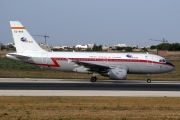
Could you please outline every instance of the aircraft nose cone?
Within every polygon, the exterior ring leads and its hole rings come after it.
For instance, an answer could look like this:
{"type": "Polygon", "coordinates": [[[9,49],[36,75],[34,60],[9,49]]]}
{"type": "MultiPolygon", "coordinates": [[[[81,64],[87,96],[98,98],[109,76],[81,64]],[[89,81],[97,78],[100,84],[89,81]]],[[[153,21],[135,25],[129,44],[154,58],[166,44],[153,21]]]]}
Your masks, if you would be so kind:
{"type": "Polygon", "coordinates": [[[172,67],[172,70],[176,69],[175,68],[174,64],[172,67]]]}
{"type": "Polygon", "coordinates": [[[175,67],[172,63],[169,62],[167,63],[170,67],[170,71],[172,71],[176,68],[175,67]]]}

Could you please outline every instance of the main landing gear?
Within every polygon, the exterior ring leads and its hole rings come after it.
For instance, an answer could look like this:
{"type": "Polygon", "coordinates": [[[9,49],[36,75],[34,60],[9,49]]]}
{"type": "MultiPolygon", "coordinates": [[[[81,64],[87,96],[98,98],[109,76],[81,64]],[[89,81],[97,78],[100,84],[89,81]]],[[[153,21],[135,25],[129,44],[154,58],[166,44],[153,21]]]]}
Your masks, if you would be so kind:
{"type": "Polygon", "coordinates": [[[98,77],[94,76],[90,78],[91,83],[92,82],[96,82],[97,78],[98,77]]]}
{"type": "Polygon", "coordinates": [[[97,81],[97,77],[95,77],[99,74],[97,73],[93,73],[92,77],[90,79],[91,82],[96,82],[97,81]]]}
{"type": "Polygon", "coordinates": [[[147,79],[146,77],[147,83],[151,83],[150,74],[147,74],[147,79]]]}

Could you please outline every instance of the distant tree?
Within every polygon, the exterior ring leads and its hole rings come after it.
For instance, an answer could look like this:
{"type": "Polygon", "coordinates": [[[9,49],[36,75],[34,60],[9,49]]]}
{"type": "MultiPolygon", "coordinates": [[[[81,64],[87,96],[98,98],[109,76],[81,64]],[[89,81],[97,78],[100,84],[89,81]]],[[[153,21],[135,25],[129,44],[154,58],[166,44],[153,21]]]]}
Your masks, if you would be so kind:
{"type": "Polygon", "coordinates": [[[143,51],[148,52],[148,49],[144,47],[145,48],[142,48],[143,51]]]}
{"type": "Polygon", "coordinates": [[[137,49],[139,47],[132,47],[132,49],[137,49]]]}
{"type": "Polygon", "coordinates": [[[121,51],[125,49],[125,47],[118,47],[120,46],[116,47],[116,50],[120,50],[121,51]]]}
{"type": "Polygon", "coordinates": [[[8,49],[12,51],[16,51],[16,48],[13,46],[9,46],[9,48],[8,49]]]}
{"type": "Polygon", "coordinates": [[[167,43],[162,43],[158,45],[157,46],[158,51],[159,50],[163,50],[174,51],[180,51],[180,44],[178,43],[171,43],[173,44],[167,43]]]}
{"type": "Polygon", "coordinates": [[[92,49],[94,51],[102,51],[102,45],[97,46],[95,43],[92,49]]]}
{"type": "Polygon", "coordinates": [[[91,48],[87,48],[86,51],[92,51],[92,49],[91,48]]]}
{"type": "Polygon", "coordinates": [[[95,45],[94,43],[92,50],[95,51],[96,51],[97,47],[96,43],[95,45]]]}
{"type": "Polygon", "coordinates": [[[59,51],[63,51],[63,48],[59,48],[59,51]]]}
{"type": "Polygon", "coordinates": [[[162,43],[158,45],[157,44],[157,49],[160,50],[169,50],[170,44],[168,43],[162,43]]]}
{"type": "Polygon", "coordinates": [[[98,51],[102,51],[102,45],[99,45],[98,47],[98,51]]]}
{"type": "Polygon", "coordinates": [[[3,45],[2,47],[1,45],[1,50],[5,50],[6,48],[7,47],[3,45]]]}
{"type": "Polygon", "coordinates": [[[125,47],[125,51],[128,52],[132,52],[132,47],[125,47]]]}
{"type": "Polygon", "coordinates": [[[180,44],[178,43],[172,43],[171,45],[170,43],[169,51],[180,51],[180,44]]]}
{"type": "Polygon", "coordinates": [[[153,45],[149,48],[152,49],[157,49],[157,46],[153,45]]]}
{"type": "Polygon", "coordinates": [[[55,51],[60,51],[56,48],[53,48],[50,50],[55,51]]]}

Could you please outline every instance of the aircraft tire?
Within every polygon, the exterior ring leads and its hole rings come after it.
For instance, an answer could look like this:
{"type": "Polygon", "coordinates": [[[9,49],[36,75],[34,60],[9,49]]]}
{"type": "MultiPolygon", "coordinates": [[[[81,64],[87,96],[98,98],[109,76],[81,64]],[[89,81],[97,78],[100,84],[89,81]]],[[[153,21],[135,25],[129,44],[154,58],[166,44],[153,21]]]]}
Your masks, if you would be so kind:
{"type": "Polygon", "coordinates": [[[151,79],[147,79],[147,83],[151,83],[151,79]]]}
{"type": "Polygon", "coordinates": [[[90,81],[92,82],[96,82],[97,78],[98,77],[91,77],[90,81]]]}

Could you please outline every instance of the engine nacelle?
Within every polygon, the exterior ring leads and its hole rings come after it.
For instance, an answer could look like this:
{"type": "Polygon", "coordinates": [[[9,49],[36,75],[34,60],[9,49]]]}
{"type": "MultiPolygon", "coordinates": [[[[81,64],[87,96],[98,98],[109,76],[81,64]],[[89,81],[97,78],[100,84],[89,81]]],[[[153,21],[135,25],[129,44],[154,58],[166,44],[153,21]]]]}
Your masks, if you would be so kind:
{"type": "Polygon", "coordinates": [[[115,80],[125,80],[126,79],[127,71],[126,69],[116,68],[112,68],[114,69],[110,69],[108,73],[109,78],[115,80]]]}

